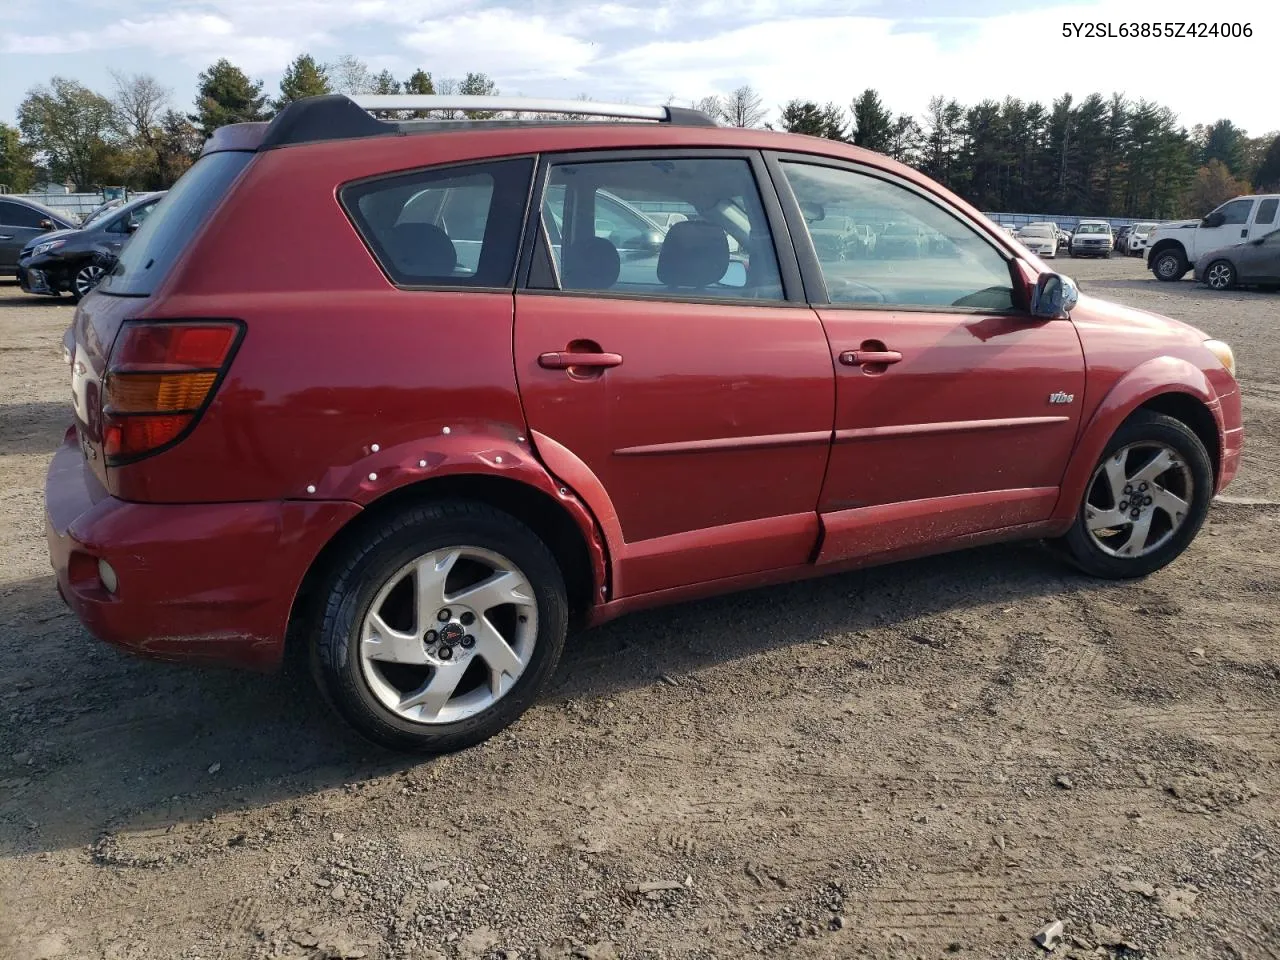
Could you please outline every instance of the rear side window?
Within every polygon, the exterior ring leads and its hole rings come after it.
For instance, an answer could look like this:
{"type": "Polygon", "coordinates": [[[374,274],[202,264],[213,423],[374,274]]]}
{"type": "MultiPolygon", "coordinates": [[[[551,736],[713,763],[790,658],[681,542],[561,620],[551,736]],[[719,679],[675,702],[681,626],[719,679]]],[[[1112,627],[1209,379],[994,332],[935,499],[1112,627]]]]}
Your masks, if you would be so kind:
{"type": "Polygon", "coordinates": [[[348,185],[340,191],[341,202],[378,262],[394,283],[402,286],[511,287],[534,166],[532,158],[515,159],[427,170],[348,185]]]}
{"type": "Polygon", "coordinates": [[[1269,225],[1275,223],[1276,219],[1277,207],[1280,203],[1275,197],[1261,201],[1255,220],[1255,225],[1269,225]]]}
{"type": "Polygon", "coordinates": [[[200,158],[158,203],[123,249],[116,267],[97,289],[105,293],[123,296],[149,296],[164,278],[199,228],[204,224],[232,183],[254,157],[252,152],[227,151],[208,154],[200,158]]]}

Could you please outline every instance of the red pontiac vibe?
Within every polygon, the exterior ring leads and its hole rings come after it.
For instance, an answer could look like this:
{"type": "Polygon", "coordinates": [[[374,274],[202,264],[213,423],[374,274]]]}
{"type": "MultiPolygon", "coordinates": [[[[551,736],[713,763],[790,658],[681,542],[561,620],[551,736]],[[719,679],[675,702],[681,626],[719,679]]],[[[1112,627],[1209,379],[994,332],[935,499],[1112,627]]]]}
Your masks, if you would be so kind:
{"type": "Polygon", "coordinates": [[[570,629],[654,605],[996,541],[1044,537],[1092,577],[1141,577],[1173,561],[1197,535],[1212,497],[1236,474],[1243,439],[1231,348],[1177,321],[1087,298],[959,198],[888,158],[824,139],[718,127],[698,113],[672,108],[555,102],[330,96],[293,102],[271,122],[224,127],[127,244],[113,273],[79,305],[66,342],[76,417],[47,475],[48,542],[61,593],[94,636],[146,656],[277,667],[288,644],[304,646],[324,695],[363,735],[396,749],[443,751],[478,743],[518,718],[552,674],[570,629]],[[475,108],[601,114],[631,122],[378,120],[379,111],[475,108]]]}

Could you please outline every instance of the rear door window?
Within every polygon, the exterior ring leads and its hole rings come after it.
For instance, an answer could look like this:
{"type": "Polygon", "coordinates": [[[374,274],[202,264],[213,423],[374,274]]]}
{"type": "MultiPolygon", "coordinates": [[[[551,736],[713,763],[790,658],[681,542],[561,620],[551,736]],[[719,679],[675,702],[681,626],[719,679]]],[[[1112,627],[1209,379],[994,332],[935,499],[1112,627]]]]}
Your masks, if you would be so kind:
{"type": "Polygon", "coordinates": [[[347,185],[339,192],[344,207],[385,273],[395,283],[402,286],[507,288],[513,285],[516,260],[534,166],[531,157],[428,170],[347,185]]]}
{"type": "Polygon", "coordinates": [[[28,228],[38,228],[42,220],[47,219],[46,215],[34,209],[21,204],[7,201],[0,201],[0,223],[7,225],[28,228]]]}
{"type": "Polygon", "coordinates": [[[1276,198],[1269,198],[1261,202],[1255,220],[1255,225],[1260,226],[1270,225],[1276,222],[1276,218],[1277,208],[1280,203],[1276,198]]]}
{"type": "Polygon", "coordinates": [[[208,154],[199,159],[161,200],[124,247],[115,268],[97,288],[101,292],[122,296],[148,296],[152,294],[199,229],[207,220],[232,183],[252,160],[254,153],[241,151],[227,151],[208,154]]]}

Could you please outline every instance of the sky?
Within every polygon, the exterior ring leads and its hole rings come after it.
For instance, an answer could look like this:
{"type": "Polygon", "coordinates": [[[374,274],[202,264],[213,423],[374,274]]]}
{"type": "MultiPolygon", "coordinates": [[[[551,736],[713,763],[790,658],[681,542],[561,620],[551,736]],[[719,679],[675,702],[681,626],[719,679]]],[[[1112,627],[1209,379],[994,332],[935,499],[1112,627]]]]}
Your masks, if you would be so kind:
{"type": "Polygon", "coordinates": [[[793,97],[846,105],[866,87],[876,87],[889,110],[921,115],[931,97],[940,94],[968,103],[1011,95],[1047,103],[1063,93],[1119,92],[1133,100],[1145,98],[1172,108],[1187,126],[1227,117],[1255,136],[1280,128],[1274,64],[1280,51],[1280,4],[1272,0],[1239,0],[1226,4],[1171,0],[1149,5],[1125,0],[736,0],[46,0],[45,4],[0,0],[0,120],[12,123],[26,90],[60,74],[109,94],[112,70],[153,75],[172,90],[175,105],[189,109],[199,70],[226,56],[275,94],[283,67],[301,51],[327,62],[346,52],[402,78],[421,66],[439,80],[481,70],[493,77],[502,93],[652,103],[695,100],[749,83],[772,111],[793,97]],[[1215,11],[1225,23],[1251,24],[1252,38],[1064,38],[1063,23],[1084,23],[1199,22],[1215,11]]]}

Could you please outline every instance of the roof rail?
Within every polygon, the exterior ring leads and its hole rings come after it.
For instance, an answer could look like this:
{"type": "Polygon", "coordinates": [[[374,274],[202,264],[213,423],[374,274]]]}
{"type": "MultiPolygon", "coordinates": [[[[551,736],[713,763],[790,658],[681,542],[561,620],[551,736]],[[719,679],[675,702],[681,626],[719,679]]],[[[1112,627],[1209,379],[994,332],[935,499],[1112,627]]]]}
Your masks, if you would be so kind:
{"type": "MultiPolygon", "coordinates": [[[[324,95],[297,100],[289,104],[270,122],[258,149],[264,149],[319,141],[369,137],[418,131],[428,124],[439,130],[463,122],[446,120],[422,121],[379,120],[371,112],[402,111],[408,112],[443,111],[542,113],[654,121],[686,126],[716,126],[715,121],[703,113],[688,108],[593,102],[589,101],[457,95],[324,95]]],[[[470,124],[508,122],[512,121],[470,121],[470,124]]]]}
{"type": "Polygon", "coordinates": [[[671,122],[667,107],[659,106],[646,106],[573,100],[494,96],[452,95],[356,95],[349,98],[361,108],[372,111],[401,110],[427,111],[434,110],[456,110],[493,112],[548,113],[619,118],[671,122]]]}

